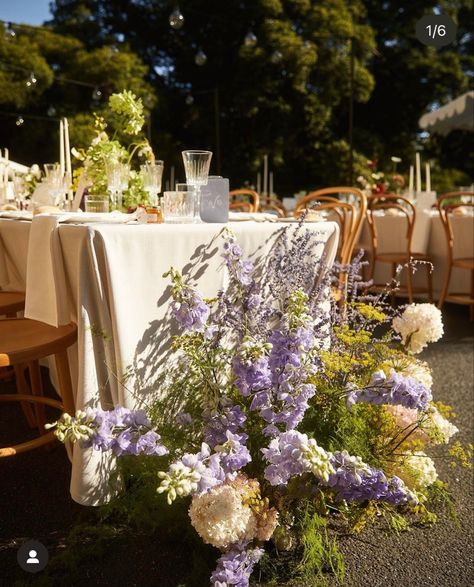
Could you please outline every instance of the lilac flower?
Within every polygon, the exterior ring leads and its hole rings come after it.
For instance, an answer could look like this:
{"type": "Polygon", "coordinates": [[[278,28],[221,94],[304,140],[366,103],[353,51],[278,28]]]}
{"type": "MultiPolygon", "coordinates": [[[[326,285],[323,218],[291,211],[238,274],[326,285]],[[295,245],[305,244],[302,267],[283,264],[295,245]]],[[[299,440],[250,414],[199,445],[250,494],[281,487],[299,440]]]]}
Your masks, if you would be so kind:
{"type": "Polygon", "coordinates": [[[228,430],[226,432],[226,440],[223,444],[215,446],[215,450],[220,456],[220,462],[223,469],[226,473],[231,473],[240,470],[252,460],[250,453],[245,444],[248,439],[248,434],[234,434],[228,430]]]}
{"type": "Polygon", "coordinates": [[[259,548],[245,550],[245,544],[238,544],[229,551],[221,555],[218,561],[217,566],[211,577],[211,587],[248,587],[250,577],[253,571],[254,567],[260,560],[264,554],[264,550],[259,548]]]}
{"type": "Polygon", "coordinates": [[[229,400],[222,398],[216,412],[204,412],[204,423],[205,421],[204,436],[205,442],[212,448],[225,442],[227,438],[225,433],[229,431],[236,434],[243,428],[246,418],[240,406],[233,405],[229,400]]]}
{"type": "Polygon", "coordinates": [[[429,402],[432,398],[431,391],[424,386],[421,382],[414,378],[400,374],[391,369],[389,378],[386,377],[385,373],[381,370],[374,373],[370,382],[364,389],[354,389],[348,394],[347,401],[349,407],[356,403],[362,402],[377,405],[391,404],[403,406],[407,408],[422,410],[426,410],[429,402]]]}
{"type": "Polygon", "coordinates": [[[205,304],[201,295],[191,287],[183,286],[179,294],[179,300],[173,302],[172,306],[173,310],[173,315],[182,328],[189,331],[203,331],[210,313],[209,307],[205,304]]]}

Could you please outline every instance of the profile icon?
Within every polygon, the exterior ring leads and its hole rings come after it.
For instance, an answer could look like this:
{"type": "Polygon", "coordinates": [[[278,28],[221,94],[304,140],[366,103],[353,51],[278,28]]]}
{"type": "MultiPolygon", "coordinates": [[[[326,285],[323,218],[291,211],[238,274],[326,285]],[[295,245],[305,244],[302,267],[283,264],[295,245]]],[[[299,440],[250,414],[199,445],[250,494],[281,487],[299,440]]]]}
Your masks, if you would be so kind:
{"type": "Polygon", "coordinates": [[[37,552],[34,550],[30,550],[29,553],[29,557],[26,562],[28,564],[39,564],[40,561],[39,560],[37,557],[37,552]]]}
{"type": "Polygon", "coordinates": [[[40,542],[36,540],[31,540],[24,543],[17,551],[17,561],[20,567],[25,571],[29,573],[37,573],[43,570],[46,566],[49,560],[49,553],[45,546],[40,542]]]}

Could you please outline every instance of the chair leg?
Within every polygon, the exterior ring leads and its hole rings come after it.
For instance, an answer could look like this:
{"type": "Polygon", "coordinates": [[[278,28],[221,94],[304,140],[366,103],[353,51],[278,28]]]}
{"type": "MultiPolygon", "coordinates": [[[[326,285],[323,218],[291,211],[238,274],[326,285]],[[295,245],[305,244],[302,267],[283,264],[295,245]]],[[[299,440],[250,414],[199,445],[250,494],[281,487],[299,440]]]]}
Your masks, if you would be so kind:
{"type": "Polygon", "coordinates": [[[444,303],[447,296],[451,275],[452,269],[452,266],[450,262],[446,272],[444,285],[443,286],[438,303],[438,308],[442,310],[444,303]]]}
{"type": "Polygon", "coordinates": [[[471,281],[470,300],[471,302],[469,307],[470,309],[470,321],[474,321],[474,270],[471,270],[471,281]]]}
{"type": "Polygon", "coordinates": [[[55,355],[55,359],[59,383],[62,402],[65,412],[71,415],[75,415],[75,405],[72,388],[69,366],[67,352],[67,350],[63,350],[55,355]]]}
{"type": "MultiPolygon", "coordinates": [[[[38,361],[33,361],[28,364],[31,391],[33,395],[42,396],[43,394],[43,389],[40,368],[38,361]]],[[[46,432],[45,426],[46,422],[45,408],[44,404],[35,403],[34,406],[36,417],[37,426],[40,434],[45,434],[46,432]]]]}
{"type": "Polygon", "coordinates": [[[428,298],[430,303],[434,302],[433,301],[433,282],[432,267],[428,262],[426,265],[427,276],[428,288],[428,298]]]}
{"type": "Polygon", "coordinates": [[[412,276],[413,278],[412,272],[411,259],[409,259],[406,269],[407,273],[407,290],[409,303],[412,304],[413,302],[413,295],[412,276]]]}
{"type": "MultiPolygon", "coordinates": [[[[14,369],[16,382],[16,389],[18,394],[25,395],[31,395],[25,376],[25,365],[19,364],[14,365],[14,369]]],[[[35,428],[37,424],[34,410],[31,404],[27,402],[21,402],[21,406],[28,424],[30,428],[35,428]]]]}

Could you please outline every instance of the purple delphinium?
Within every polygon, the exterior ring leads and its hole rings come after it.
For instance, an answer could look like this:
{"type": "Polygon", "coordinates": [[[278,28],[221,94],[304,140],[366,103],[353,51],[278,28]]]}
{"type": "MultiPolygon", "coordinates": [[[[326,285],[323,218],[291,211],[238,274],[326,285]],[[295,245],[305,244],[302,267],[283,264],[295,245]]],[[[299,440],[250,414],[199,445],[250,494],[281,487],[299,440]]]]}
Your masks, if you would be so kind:
{"type": "Polygon", "coordinates": [[[235,383],[241,394],[246,397],[254,391],[268,388],[271,384],[271,373],[269,369],[268,357],[264,356],[257,358],[253,361],[247,360],[238,355],[233,358],[232,365],[235,376],[236,376],[235,383]]]}
{"type": "Polygon", "coordinates": [[[229,431],[236,434],[243,428],[246,418],[240,406],[233,405],[228,399],[222,398],[217,409],[212,412],[204,412],[204,441],[212,448],[225,442],[227,438],[225,433],[229,431]]]}
{"type": "Polygon", "coordinates": [[[83,447],[92,447],[97,450],[111,451],[118,456],[126,454],[133,455],[143,454],[161,456],[169,452],[161,442],[161,436],[155,432],[144,410],[131,410],[119,406],[112,410],[108,411],[100,409],[89,410],[87,414],[92,432],[89,438],[81,443],[83,447]]]}
{"type": "Polygon", "coordinates": [[[287,432],[281,433],[278,437],[271,440],[267,448],[262,449],[262,453],[269,464],[266,468],[264,474],[265,479],[273,486],[286,484],[290,478],[303,474],[311,470],[309,462],[304,457],[304,452],[307,447],[307,436],[295,430],[292,430],[287,432]]]}
{"type": "Polygon", "coordinates": [[[226,433],[226,440],[221,444],[216,446],[215,450],[220,456],[220,463],[226,474],[238,471],[247,465],[252,459],[249,451],[245,445],[245,443],[248,439],[248,435],[243,433],[239,434],[234,434],[228,430],[226,433]]]}
{"type": "Polygon", "coordinates": [[[246,544],[240,544],[234,546],[231,550],[221,555],[217,562],[217,566],[211,577],[211,587],[248,587],[250,577],[256,564],[260,561],[265,551],[259,548],[245,549],[246,544]]]}
{"type": "Polygon", "coordinates": [[[201,446],[201,451],[195,454],[187,453],[176,462],[181,463],[192,471],[198,473],[200,478],[197,484],[197,494],[203,493],[214,487],[223,483],[226,478],[226,474],[221,464],[221,459],[220,455],[215,453],[211,454],[209,447],[204,442],[201,446]]]}
{"type": "Polygon", "coordinates": [[[210,309],[204,301],[200,293],[188,286],[183,286],[179,294],[179,300],[175,300],[172,305],[173,314],[178,323],[184,330],[191,331],[203,331],[210,313],[210,309]]]}
{"type": "Polygon", "coordinates": [[[382,405],[387,404],[400,405],[407,408],[422,410],[426,410],[429,402],[432,398],[431,391],[415,378],[400,374],[391,369],[390,374],[388,378],[382,370],[375,372],[372,376],[370,383],[365,387],[361,389],[352,389],[348,395],[347,401],[349,408],[356,403],[369,403],[375,405],[382,405]]]}
{"type": "Polygon", "coordinates": [[[253,285],[253,281],[252,274],[254,267],[253,263],[248,260],[242,260],[242,255],[243,255],[241,247],[235,242],[235,238],[233,236],[229,236],[223,246],[223,252],[222,256],[224,260],[232,278],[236,279],[241,286],[248,288],[253,285]]]}
{"type": "Polygon", "coordinates": [[[401,479],[397,477],[387,478],[382,470],[373,468],[362,462],[360,458],[349,455],[346,451],[334,453],[331,463],[335,471],[329,478],[327,485],[334,491],[336,499],[340,501],[358,502],[371,501],[382,501],[395,506],[414,501],[414,495],[410,492],[401,479]]]}

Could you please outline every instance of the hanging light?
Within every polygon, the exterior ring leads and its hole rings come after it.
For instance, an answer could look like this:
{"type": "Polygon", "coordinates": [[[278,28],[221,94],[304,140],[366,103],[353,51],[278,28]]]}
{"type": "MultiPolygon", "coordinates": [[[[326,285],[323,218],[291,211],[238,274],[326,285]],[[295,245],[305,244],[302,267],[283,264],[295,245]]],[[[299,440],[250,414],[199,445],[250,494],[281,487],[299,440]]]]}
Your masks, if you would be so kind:
{"type": "Polygon", "coordinates": [[[201,66],[205,65],[206,61],[207,63],[207,58],[206,54],[201,50],[203,49],[199,49],[195,56],[195,61],[196,65],[201,66]]]}
{"type": "Polygon", "coordinates": [[[272,63],[277,64],[281,62],[283,58],[283,54],[278,50],[275,50],[272,54],[270,59],[272,63]]]}
{"type": "Polygon", "coordinates": [[[8,40],[9,39],[16,37],[16,33],[11,22],[8,22],[5,29],[5,36],[8,40]]]}
{"type": "Polygon", "coordinates": [[[36,84],[37,82],[34,72],[31,72],[26,82],[26,86],[29,87],[30,87],[36,84]]]}
{"type": "Polygon", "coordinates": [[[254,47],[257,43],[258,40],[255,34],[251,31],[249,31],[245,37],[244,40],[244,45],[247,47],[254,47]]]}
{"type": "Polygon", "coordinates": [[[190,94],[188,94],[185,99],[185,101],[186,105],[190,106],[193,105],[194,101],[194,97],[190,94]]]}
{"type": "Polygon", "coordinates": [[[16,121],[16,125],[19,126],[23,125],[24,124],[24,120],[22,116],[21,115],[17,117],[16,121]]]}
{"type": "Polygon", "coordinates": [[[92,98],[94,101],[98,101],[101,99],[102,93],[102,92],[99,87],[96,86],[93,91],[92,94],[92,98]]]}
{"type": "Polygon", "coordinates": [[[55,116],[57,111],[56,112],[56,108],[54,106],[50,105],[47,110],[47,115],[51,117],[55,116]]]}
{"type": "Polygon", "coordinates": [[[177,6],[170,15],[169,18],[169,23],[172,29],[178,30],[181,29],[183,25],[185,20],[183,15],[180,11],[179,7],[177,6]]]}

